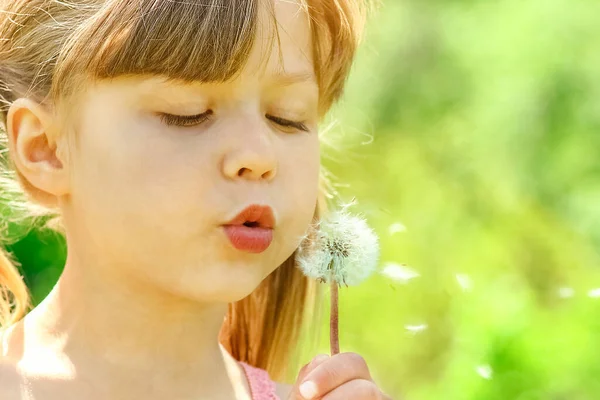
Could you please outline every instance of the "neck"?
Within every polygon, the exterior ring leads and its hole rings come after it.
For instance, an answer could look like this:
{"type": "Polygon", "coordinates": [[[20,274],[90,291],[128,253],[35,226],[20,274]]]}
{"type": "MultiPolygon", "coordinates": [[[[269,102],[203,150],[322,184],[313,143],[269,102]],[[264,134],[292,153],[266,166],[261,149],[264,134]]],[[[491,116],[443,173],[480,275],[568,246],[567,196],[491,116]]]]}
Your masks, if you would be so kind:
{"type": "Polygon", "coordinates": [[[110,398],[234,398],[232,393],[241,389],[232,387],[232,375],[239,374],[239,367],[217,342],[228,304],[205,304],[168,293],[143,282],[92,272],[116,270],[96,265],[87,268],[70,255],[61,278],[50,294],[29,316],[24,328],[25,335],[34,335],[32,348],[51,349],[74,370],[78,381],[94,382],[110,389],[110,398]],[[136,382],[150,391],[141,392],[136,382]],[[224,395],[224,388],[228,388],[228,394],[224,395]]]}

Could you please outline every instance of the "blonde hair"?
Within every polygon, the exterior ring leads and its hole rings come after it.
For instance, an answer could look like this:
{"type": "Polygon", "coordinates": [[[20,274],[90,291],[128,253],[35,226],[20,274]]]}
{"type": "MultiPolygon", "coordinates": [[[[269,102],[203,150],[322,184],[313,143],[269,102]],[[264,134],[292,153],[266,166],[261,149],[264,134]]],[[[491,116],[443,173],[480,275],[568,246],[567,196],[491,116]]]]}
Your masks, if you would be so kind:
{"type": "MultiPolygon", "coordinates": [[[[26,97],[59,110],[69,96],[76,96],[80,87],[90,80],[110,78],[128,74],[152,74],[185,81],[221,82],[233,78],[246,63],[257,31],[259,0],[206,0],[201,3],[193,1],[111,0],[0,0],[0,127],[5,126],[7,110],[17,98],[26,97]]],[[[248,297],[230,305],[220,339],[235,358],[269,371],[273,377],[282,377],[290,360],[290,351],[298,340],[306,310],[314,303],[315,289],[295,266],[293,254],[248,297]]],[[[322,117],[341,95],[361,34],[366,6],[362,0],[303,0],[302,4],[309,17],[313,41],[313,56],[320,93],[320,112],[322,117]]],[[[6,328],[23,317],[29,309],[28,291],[14,263],[0,249],[0,326],[6,328]]],[[[22,196],[10,195],[16,212],[26,203],[28,215],[39,215],[39,200],[42,196],[18,172],[9,168],[10,160],[6,153],[0,153],[2,173],[0,183],[16,189],[15,182],[19,182],[22,196]]],[[[43,199],[44,212],[49,215],[58,215],[53,199],[43,199]]],[[[6,141],[5,132],[0,128],[0,139],[6,141]]]]}

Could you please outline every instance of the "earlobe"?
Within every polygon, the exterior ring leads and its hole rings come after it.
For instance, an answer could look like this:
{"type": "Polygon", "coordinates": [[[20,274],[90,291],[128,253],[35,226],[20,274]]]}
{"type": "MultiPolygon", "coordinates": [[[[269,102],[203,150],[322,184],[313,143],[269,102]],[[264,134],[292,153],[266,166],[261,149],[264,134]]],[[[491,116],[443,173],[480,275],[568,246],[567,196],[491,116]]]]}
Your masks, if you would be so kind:
{"type": "Polygon", "coordinates": [[[13,102],[8,112],[6,125],[9,142],[9,152],[19,174],[24,180],[28,190],[35,199],[45,203],[56,203],[56,198],[68,193],[69,183],[66,165],[59,157],[57,135],[53,130],[55,126],[52,115],[45,107],[30,99],[21,98],[13,102]]]}

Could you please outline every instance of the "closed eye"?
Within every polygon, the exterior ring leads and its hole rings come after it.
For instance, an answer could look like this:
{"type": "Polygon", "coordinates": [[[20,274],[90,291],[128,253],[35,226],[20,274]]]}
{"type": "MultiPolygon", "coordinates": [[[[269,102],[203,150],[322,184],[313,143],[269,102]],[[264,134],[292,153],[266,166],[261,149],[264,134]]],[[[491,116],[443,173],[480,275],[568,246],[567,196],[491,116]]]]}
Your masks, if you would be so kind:
{"type": "Polygon", "coordinates": [[[307,126],[306,126],[304,122],[297,121],[293,121],[267,114],[265,117],[271,121],[282,127],[287,128],[293,128],[301,131],[308,132],[309,130],[307,126]]]}
{"type": "Polygon", "coordinates": [[[199,125],[208,120],[212,116],[213,112],[212,110],[208,110],[205,112],[200,114],[192,115],[177,115],[165,113],[159,113],[160,118],[165,124],[169,126],[173,126],[190,127],[199,125]]]}

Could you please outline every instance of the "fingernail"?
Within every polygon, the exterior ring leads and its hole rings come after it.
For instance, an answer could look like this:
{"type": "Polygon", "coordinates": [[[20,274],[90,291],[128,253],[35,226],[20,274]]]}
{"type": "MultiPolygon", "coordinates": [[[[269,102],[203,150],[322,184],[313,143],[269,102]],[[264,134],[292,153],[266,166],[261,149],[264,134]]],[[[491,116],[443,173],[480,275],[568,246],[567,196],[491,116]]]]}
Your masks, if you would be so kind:
{"type": "Polygon", "coordinates": [[[310,381],[305,381],[307,382],[302,383],[299,388],[300,393],[304,398],[308,400],[312,399],[318,394],[318,390],[316,385],[314,382],[310,381]]]}

